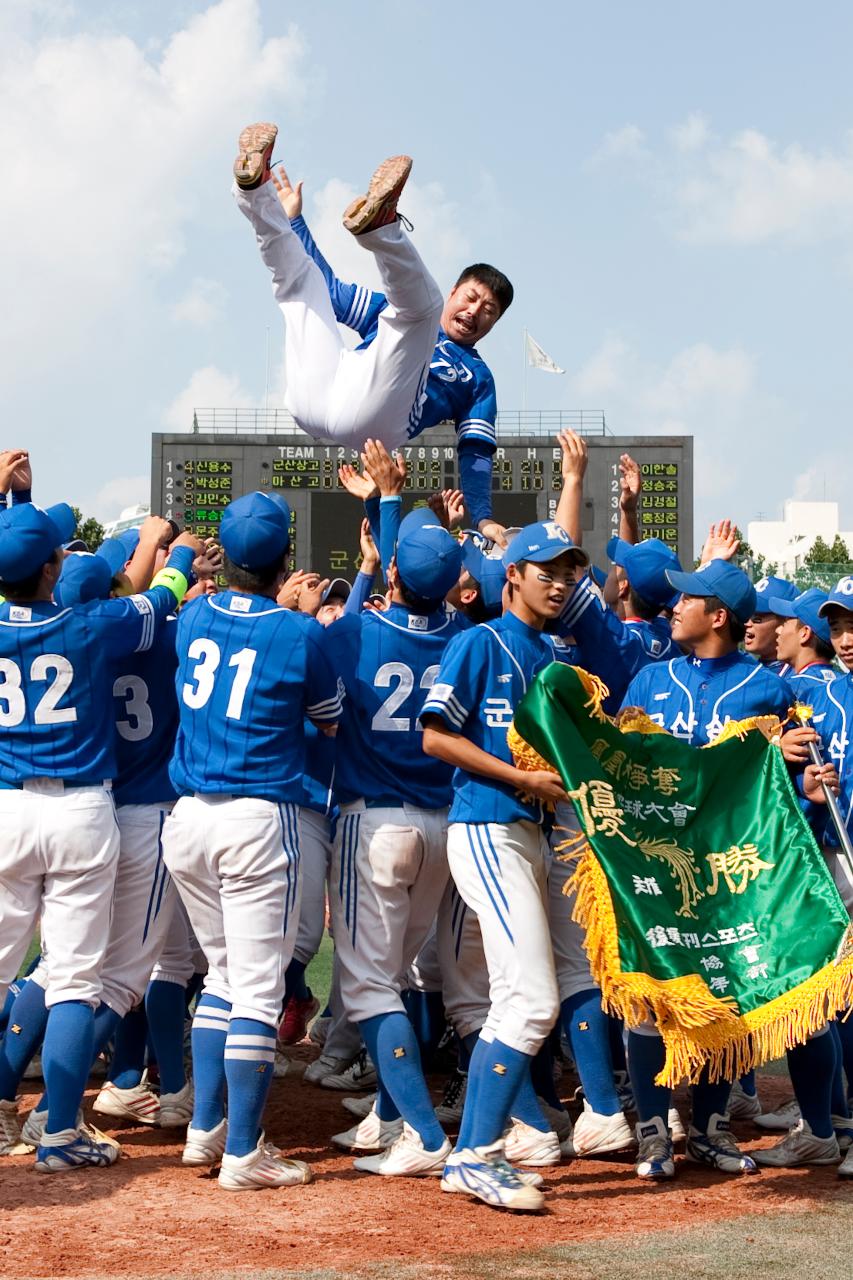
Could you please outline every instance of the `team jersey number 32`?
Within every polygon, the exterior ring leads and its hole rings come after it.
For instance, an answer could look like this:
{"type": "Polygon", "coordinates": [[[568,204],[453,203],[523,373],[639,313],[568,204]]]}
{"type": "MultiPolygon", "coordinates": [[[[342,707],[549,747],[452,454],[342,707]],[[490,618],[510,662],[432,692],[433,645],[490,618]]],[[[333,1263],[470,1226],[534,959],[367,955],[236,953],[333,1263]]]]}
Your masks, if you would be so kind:
{"type": "Polygon", "coordinates": [[[36,725],[51,725],[76,723],[78,710],[72,706],[62,707],[58,705],[71,686],[74,674],[72,665],[65,656],[56,654],[43,654],[34,658],[29,668],[29,680],[37,684],[47,684],[47,688],[37,698],[36,690],[24,687],[22,670],[18,664],[9,659],[0,659],[0,727],[11,728],[21,724],[26,719],[28,703],[35,702],[31,721],[36,725]]]}

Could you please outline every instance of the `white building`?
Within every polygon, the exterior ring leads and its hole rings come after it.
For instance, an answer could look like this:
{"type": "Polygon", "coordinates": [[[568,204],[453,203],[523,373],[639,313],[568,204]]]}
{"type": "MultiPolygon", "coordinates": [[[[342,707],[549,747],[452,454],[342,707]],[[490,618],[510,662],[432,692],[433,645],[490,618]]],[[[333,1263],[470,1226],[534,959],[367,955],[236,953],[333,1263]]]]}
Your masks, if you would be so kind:
{"type": "Polygon", "coordinates": [[[123,510],[116,519],[104,524],[104,538],[110,538],[129,529],[138,528],[150,513],[150,506],[138,504],[123,510]]]}
{"type": "Polygon", "coordinates": [[[839,530],[839,508],[836,502],[807,502],[791,500],[785,502],[783,519],[779,521],[751,521],[747,529],[747,539],[755,554],[764,556],[768,564],[776,564],[779,576],[791,577],[802,568],[806,556],[819,536],[831,547],[838,533],[853,554],[853,531],[839,530]]]}

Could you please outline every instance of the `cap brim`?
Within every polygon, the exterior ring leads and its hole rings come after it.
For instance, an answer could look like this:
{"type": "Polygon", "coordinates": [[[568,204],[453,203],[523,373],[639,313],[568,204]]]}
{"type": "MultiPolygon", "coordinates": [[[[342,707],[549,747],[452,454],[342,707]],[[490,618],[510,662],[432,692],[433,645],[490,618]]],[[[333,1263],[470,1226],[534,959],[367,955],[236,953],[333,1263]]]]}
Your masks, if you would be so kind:
{"type": "Polygon", "coordinates": [[[632,545],[619,537],[615,536],[608,541],[606,548],[606,552],[608,559],[619,566],[625,568],[624,563],[626,556],[629,552],[632,545]]]}
{"type": "Polygon", "coordinates": [[[331,582],[323,595],[323,604],[331,597],[337,596],[347,600],[351,593],[352,589],[351,585],[348,581],[341,578],[335,578],[331,582]]]}
{"type": "Polygon", "coordinates": [[[562,544],[555,544],[549,547],[544,547],[537,551],[528,553],[521,558],[525,561],[535,563],[545,563],[556,560],[568,555],[572,556],[576,566],[586,568],[589,564],[589,556],[581,547],[573,546],[569,547],[562,544]]]}
{"type": "Polygon", "coordinates": [[[853,596],[843,601],[835,597],[830,596],[826,601],[822,603],[818,611],[818,616],[822,618],[827,616],[831,609],[836,608],[846,612],[853,613],[853,596]]]}
{"type": "Polygon", "coordinates": [[[689,572],[666,570],[665,575],[667,580],[675,591],[683,595],[689,595],[705,597],[710,597],[717,594],[716,589],[705,582],[703,575],[689,572]]]}
{"type": "MultiPolygon", "coordinates": [[[[768,607],[764,612],[768,611],[779,616],[787,618],[800,618],[793,607],[794,601],[785,599],[778,597],[769,597],[766,601],[762,602],[757,600],[757,605],[761,603],[766,603],[768,607]]],[[[762,612],[759,608],[758,612],[762,612]]]]}

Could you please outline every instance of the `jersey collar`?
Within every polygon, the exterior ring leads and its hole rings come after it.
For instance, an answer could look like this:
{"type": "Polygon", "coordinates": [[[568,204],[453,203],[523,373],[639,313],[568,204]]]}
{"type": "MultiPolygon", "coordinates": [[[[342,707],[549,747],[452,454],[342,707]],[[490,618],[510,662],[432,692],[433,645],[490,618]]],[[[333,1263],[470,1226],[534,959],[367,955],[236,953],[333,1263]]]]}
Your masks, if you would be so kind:
{"type": "Polygon", "coordinates": [[[542,631],[526,624],[513,613],[508,611],[500,618],[501,629],[513,631],[517,634],[538,640],[542,639],[543,635],[542,631]]]}
{"type": "Polygon", "coordinates": [[[741,663],[744,656],[737,651],[717,658],[700,658],[693,655],[687,656],[685,660],[691,667],[699,670],[708,675],[724,672],[732,667],[741,663]]]}

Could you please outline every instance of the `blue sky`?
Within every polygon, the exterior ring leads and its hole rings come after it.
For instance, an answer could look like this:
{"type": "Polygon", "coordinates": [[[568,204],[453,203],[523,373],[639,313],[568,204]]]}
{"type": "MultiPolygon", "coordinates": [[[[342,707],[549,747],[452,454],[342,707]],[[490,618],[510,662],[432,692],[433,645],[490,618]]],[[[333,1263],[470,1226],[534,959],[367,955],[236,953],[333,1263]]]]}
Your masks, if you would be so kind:
{"type": "Polygon", "coordinates": [[[466,260],[489,259],[507,271],[516,286],[516,303],[484,345],[504,409],[521,405],[521,331],[526,326],[567,375],[528,374],[528,407],[603,408],[615,433],[689,431],[696,437],[697,532],[710,518],[774,516],[787,496],[838,499],[844,527],[853,525],[849,455],[853,262],[853,98],[848,84],[853,8],[830,2],[810,11],[792,3],[533,3],[522,6],[471,0],[457,6],[319,0],[301,7],[283,0],[175,0],[143,3],[6,0],[0,10],[0,116],[4,121],[0,230],[5,250],[0,394],[6,444],[31,448],[41,500],[70,499],[103,518],[146,495],[151,432],[188,425],[193,404],[253,405],[263,401],[267,331],[272,335],[274,395],[281,391],[280,324],[254,244],[229,195],[230,166],[240,125],[255,118],[275,118],[291,176],[305,178],[309,223],[342,273],[364,266],[339,224],[341,210],[383,155],[408,150],[416,164],[403,208],[416,224],[415,239],[443,287],[466,260]]]}

